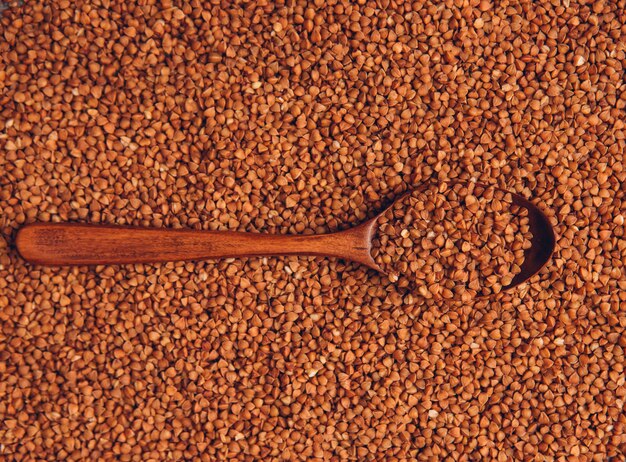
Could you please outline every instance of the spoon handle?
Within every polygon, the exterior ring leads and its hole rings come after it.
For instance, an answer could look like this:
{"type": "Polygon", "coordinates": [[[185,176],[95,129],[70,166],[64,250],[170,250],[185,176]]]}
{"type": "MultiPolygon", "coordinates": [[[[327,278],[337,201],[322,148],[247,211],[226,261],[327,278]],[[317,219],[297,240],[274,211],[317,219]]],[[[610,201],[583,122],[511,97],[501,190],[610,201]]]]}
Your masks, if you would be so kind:
{"type": "Polygon", "coordinates": [[[23,258],[32,263],[51,266],[110,264],[149,263],[184,260],[219,259],[217,258],[290,255],[329,256],[351,260],[375,267],[370,254],[370,240],[373,223],[367,222],[362,225],[340,232],[321,235],[286,235],[264,234],[224,231],[206,231],[59,223],[36,223],[27,225],[19,230],[16,240],[17,249],[23,258]]]}

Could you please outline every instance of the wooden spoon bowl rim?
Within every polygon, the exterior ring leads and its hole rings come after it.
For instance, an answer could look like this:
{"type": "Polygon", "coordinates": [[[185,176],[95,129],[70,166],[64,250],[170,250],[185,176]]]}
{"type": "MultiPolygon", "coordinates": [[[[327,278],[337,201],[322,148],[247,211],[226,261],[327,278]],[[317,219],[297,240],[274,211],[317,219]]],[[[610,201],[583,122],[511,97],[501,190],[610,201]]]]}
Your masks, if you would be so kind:
{"type": "MultiPolygon", "coordinates": [[[[525,282],[546,266],[554,251],[556,242],[556,234],[547,216],[535,205],[527,199],[520,195],[499,187],[491,186],[475,181],[476,186],[487,188],[492,187],[505,193],[511,194],[513,204],[528,210],[530,230],[532,234],[531,247],[525,250],[523,263],[519,272],[508,285],[503,287],[501,291],[507,291],[516,287],[525,282]]],[[[388,211],[398,202],[417,191],[425,189],[434,182],[427,181],[413,189],[404,193],[366,224],[371,225],[370,242],[370,250],[375,236],[378,231],[378,219],[388,211]]],[[[386,275],[386,273],[373,259],[371,267],[386,275]]],[[[451,181],[447,184],[460,184],[465,186],[469,185],[470,181],[451,181]]]]}

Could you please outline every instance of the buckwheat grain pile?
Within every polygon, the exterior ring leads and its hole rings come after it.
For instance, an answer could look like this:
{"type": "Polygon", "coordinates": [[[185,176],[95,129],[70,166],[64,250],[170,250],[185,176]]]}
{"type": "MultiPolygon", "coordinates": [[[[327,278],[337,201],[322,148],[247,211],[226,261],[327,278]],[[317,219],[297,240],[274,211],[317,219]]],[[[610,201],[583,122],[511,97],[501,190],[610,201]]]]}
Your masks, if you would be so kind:
{"type": "Polygon", "coordinates": [[[625,380],[626,316],[625,166],[626,134],[626,6],[623,1],[560,2],[472,1],[199,1],[43,0],[5,9],[0,22],[0,456],[8,460],[258,460],[623,461],[626,444],[625,380]],[[414,295],[363,266],[330,259],[278,258],[96,267],[48,268],[28,265],[16,254],[13,237],[21,225],[36,221],[61,221],[304,234],[342,230],[372,217],[401,195],[426,181],[474,181],[523,195],[546,211],[557,232],[557,251],[547,267],[520,288],[483,299],[441,300],[414,295]]]}
{"type": "Polygon", "coordinates": [[[410,287],[424,297],[430,298],[459,299],[466,302],[477,295],[485,296],[499,292],[510,284],[520,271],[525,258],[525,250],[531,247],[532,234],[529,226],[528,211],[513,204],[511,194],[501,190],[472,183],[466,185],[459,183],[441,183],[419,188],[395,202],[377,221],[377,232],[373,240],[372,256],[391,281],[402,287],[410,287]]]}

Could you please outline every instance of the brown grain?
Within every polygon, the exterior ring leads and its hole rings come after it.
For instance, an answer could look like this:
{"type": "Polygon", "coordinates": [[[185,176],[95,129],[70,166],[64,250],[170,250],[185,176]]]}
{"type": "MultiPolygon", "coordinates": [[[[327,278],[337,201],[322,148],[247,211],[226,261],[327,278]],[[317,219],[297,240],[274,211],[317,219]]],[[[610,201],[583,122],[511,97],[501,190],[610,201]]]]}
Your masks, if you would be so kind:
{"type": "Polygon", "coordinates": [[[626,439],[624,350],[626,346],[625,124],[626,12],[622,1],[505,2],[303,1],[145,2],[44,0],[11,7],[0,18],[0,232],[7,244],[0,252],[0,457],[9,460],[382,460],[623,461],[626,439]],[[528,196],[548,214],[558,235],[556,253],[544,270],[514,291],[483,300],[444,302],[410,294],[365,268],[335,260],[278,258],[113,267],[51,269],[28,266],[16,254],[12,239],[19,225],[36,221],[69,221],[288,233],[324,232],[355,226],[422,182],[475,181],[528,196]]]}
{"type": "Polygon", "coordinates": [[[397,282],[398,287],[408,287],[426,298],[460,299],[466,302],[478,295],[485,296],[498,293],[512,281],[515,275],[519,273],[524,259],[524,251],[530,247],[532,238],[527,211],[512,204],[511,194],[498,189],[470,183],[466,185],[460,183],[444,184],[430,184],[414,191],[395,202],[377,221],[377,232],[373,240],[372,256],[392,282],[397,282]]]}

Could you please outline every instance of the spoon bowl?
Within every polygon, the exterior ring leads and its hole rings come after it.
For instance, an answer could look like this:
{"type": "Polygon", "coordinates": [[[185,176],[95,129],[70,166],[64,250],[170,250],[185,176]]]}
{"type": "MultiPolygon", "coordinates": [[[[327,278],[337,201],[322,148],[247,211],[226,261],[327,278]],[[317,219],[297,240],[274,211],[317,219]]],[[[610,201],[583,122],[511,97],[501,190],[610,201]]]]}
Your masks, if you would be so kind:
{"type": "MultiPolygon", "coordinates": [[[[499,188],[494,188],[512,196],[512,204],[528,210],[529,227],[532,234],[531,245],[524,253],[524,259],[519,272],[508,285],[502,287],[503,291],[511,289],[523,283],[539,272],[548,262],[554,251],[556,240],[556,236],[547,216],[536,206],[521,195],[499,188]]],[[[362,226],[368,228],[367,235],[370,242],[369,251],[370,260],[361,262],[382,273],[386,272],[377,264],[371,256],[371,243],[377,228],[377,221],[383,215],[397,202],[401,201],[416,190],[425,189],[429,183],[425,183],[404,194],[372,219],[354,228],[355,231],[362,226]]],[[[476,183],[476,185],[488,188],[485,184],[476,183]]]]}
{"type": "Polygon", "coordinates": [[[547,217],[542,211],[529,201],[523,197],[517,194],[511,193],[512,197],[512,203],[518,207],[527,209],[528,213],[530,230],[532,234],[531,247],[525,251],[524,260],[520,271],[513,279],[509,285],[503,287],[503,291],[516,287],[529,279],[540,271],[548,262],[554,251],[556,240],[556,236],[554,230],[547,217]]]}
{"type": "MultiPolygon", "coordinates": [[[[389,208],[371,219],[348,230],[322,235],[279,235],[225,231],[211,231],[65,223],[34,223],[25,226],[18,231],[16,245],[21,257],[32,263],[51,266],[150,263],[185,260],[291,255],[302,255],[340,258],[357,262],[383,273],[383,269],[374,261],[371,253],[378,220],[389,208]]],[[[531,202],[519,195],[511,193],[513,204],[528,210],[529,226],[533,235],[530,248],[526,250],[521,270],[503,290],[511,289],[527,280],[535,274],[546,264],[553,252],[555,244],[555,234],[546,216],[531,202]]]]}

